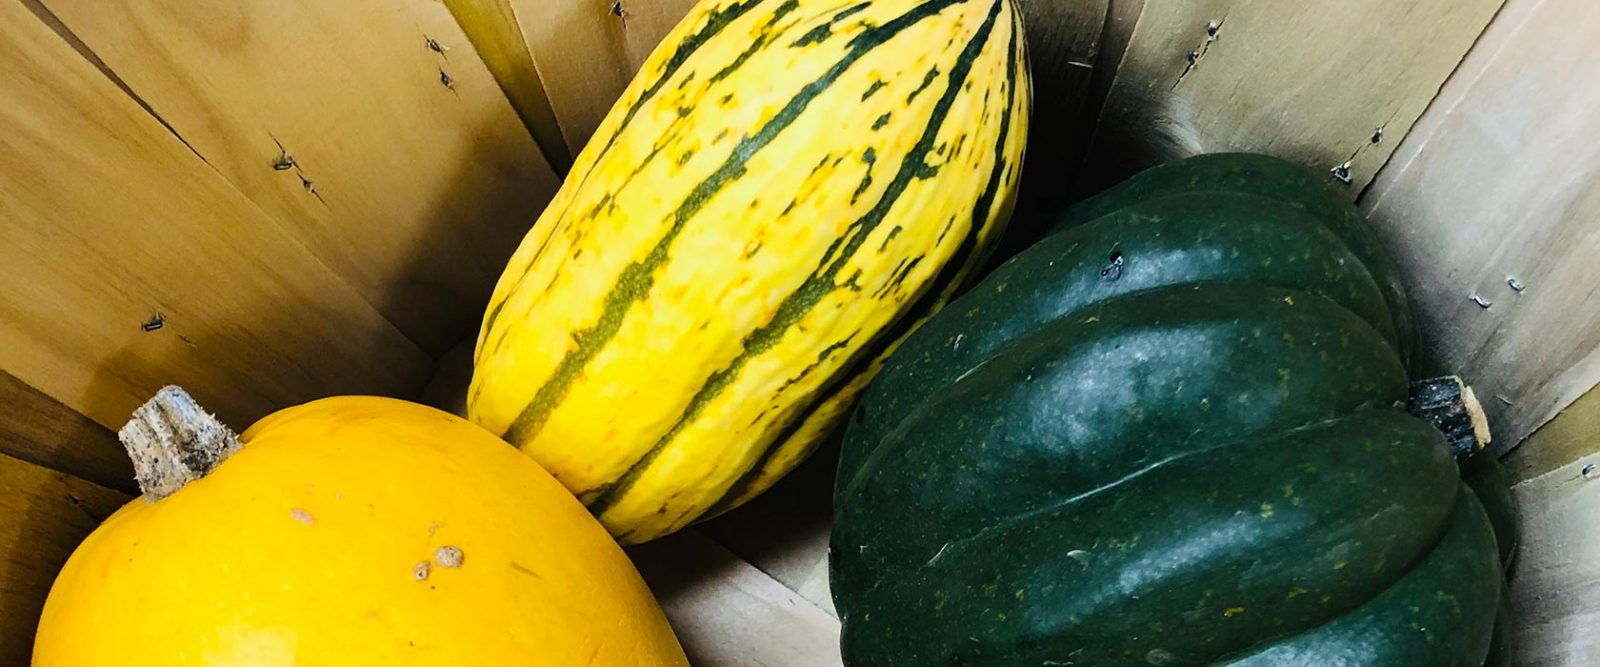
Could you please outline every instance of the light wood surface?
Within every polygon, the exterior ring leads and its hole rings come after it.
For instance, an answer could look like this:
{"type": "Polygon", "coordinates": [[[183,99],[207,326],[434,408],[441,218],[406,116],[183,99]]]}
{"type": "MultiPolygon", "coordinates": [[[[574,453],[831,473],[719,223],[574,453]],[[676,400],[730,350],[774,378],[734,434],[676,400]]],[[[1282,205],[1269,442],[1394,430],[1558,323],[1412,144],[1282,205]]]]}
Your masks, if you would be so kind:
{"type": "Polygon", "coordinates": [[[1351,0],[1344,2],[1303,2],[1295,0],[1146,0],[1107,98],[1085,168],[1084,191],[1095,191],[1151,164],[1198,153],[1240,150],[1275,154],[1326,173],[1348,161],[1352,200],[1376,173],[1500,6],[1502,0],[1351,0]],[[1371,140],[1380,126],[1386,138],[1374,145],[1371,140]]]}
{"type": "Polygon", "coordinates": [[[1600,516],[1600,475],[1586,480],[1581,472],[1586,463],[1578,461],[1512,487],[1522,524],[1523,539],[1511,585],[1513,602],[1512,621],[1516,627],[1515,642],[1518,667],[1588,667],[1600,663],[1600,635],[1594,631],[1600,624],[1600,606],[1596,606],[1594,592],[1600,589],[1600,533],[1596,532],[1595,516],[1600,516]]]}
{"type": "Polygon", "coordinates": [[[836,667],[842,664],[838,642],[840,622],[785,586],[692,529],[629,550],[632,557],[662,605],[689,657],[695,667],[836,667]]]}
{"type": "Polygon", "coordinates": [[[519,8],[528,9],[521,0],[442,0],[449,9],[552,166],[558,174],[564,174],[571,164],[572,155],[549,99],[522,26],[519,8]]]}
{"type": "Polygon", "coordinates": [[[818,451],[767,492],[744,505],[697,527],[702,533],[830,615],[836,615],[827,580],[828,546],[831,532],[832,502],[838,451],[837,438],[818,451]]]}
{"type": "Polygon", "coordinates": [[[650,52],[693,6],[693,0],[446,0],[535,135],[562,170],[570,165],[650,52]]]}
{"type": "Polygon", "coordinates": [[[1499,452],[1513,446],[1600,381],[1600,206],[1600,114],[1600,87],[1579,73],[1600,71],[1600,12],[1587,0],[1509,0],[1503,12],[1362,202],[1395,253],[1422,320],[1425,347],[1438,369],[1461,374],[1474,385],[1491,419],[1499,452]]]}
{"type": "Polygon", "coordinates": [[[164,384],[180,383],[233,424],[247,424],[274,408],[329,394],[370,392],[411,396],[427,378],[433,362],[346,283],[20,3],[0,0],[0,145],[0,279],[0,370],[109,428],[119,428],[131,410],[164,384]]]}
{"type": "MultiPolygon", "coordinates": [[[[1100,50],[1091,96],[1096,104],[1103,104],[1131,40],[1136,26],[1143,11],[1146,0],[1110,0],[1101,41],[1100,50]]],[[[1100,109],[1096,108],[1096,120],[1100,109]]]]}
{"type": "Polygon", "coordinates": [[[41,0],[43,4],[212,168],[355,288],[371,304],[426,350],[437,355],[476,325],[499,270],[560,183],[446,8],[431,0],[240,0],[201,2],[190,0],[41,0]],[[292,168],[274,169],[285,151],[295,160],[292,168]]]}
{"type": "Polygon", "coordinates": [[[57,572],[81,540],[105,518],[130,499],[127,495],[0,454],[0,522],[0,665],[24,665],[28,663],[40,611],[57,572]]]}
{"type": "MultiPolygon", "coordinates": [[[[1135,28],[1143,11],[1145,0],[1110,0],[1106,12],[1104,26],[1100,36],[1095,65],[1086,94],[1088,106],[1086,136],[1080,138],[1086,150],[1094,132],[1133,34],[1135,28]]],[[[1078,156],[1080,160],[1085,156],[1078,156]]]]}
{"type": "MultiPolygon", "coordinates": [[[[815,520],[797,520],[793,513],[762,513],[747,515],[731,515],[722,522],[710,522],[697,530],[783,586],[831,616],[837,616],[828,584],[828,550],[831,528],[831,517],[825,515],[815,520]]],[[[793,503],[797,500],[782,488],[769,490],[763,497],[775,503],[793,503]]]]}
{"type": "Polygon", "coordinates": [[[622,28],[624,48],[623,53],[631,72],[637,72],[667,34],[675,28],[698,4],[697,0],[621,0],[612,4],[612,8],[620,6],[623,20],[618,22],[622,28]]]}
{"type": "Polygon", "coordinates": [[[0,370],[0,455],[8,455],[33,464],[74,475],[101,485],[128,492],[136,490],[132,467],[115,433],[28,385],[9,373],[0,370]]]}
{"type": "Polygon", "coordinates": [[[1593,462],[1600,463],[1600,387],[1591,390],[1533,433],[1521,444],[1504,457],[1503,461],[1510,479],[1515,483],[1543,475],[1555,469],[1586,457],[1593,462]]]}

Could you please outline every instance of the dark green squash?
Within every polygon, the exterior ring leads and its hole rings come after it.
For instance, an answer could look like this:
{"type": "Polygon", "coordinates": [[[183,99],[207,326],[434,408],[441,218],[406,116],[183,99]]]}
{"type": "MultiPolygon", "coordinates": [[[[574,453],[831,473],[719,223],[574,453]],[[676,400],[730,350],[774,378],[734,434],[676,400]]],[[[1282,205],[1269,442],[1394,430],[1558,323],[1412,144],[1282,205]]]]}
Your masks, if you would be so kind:
{"type": "Polygon", "coordinates": [[[1229,160],[1258,167],[1226,188],[1156,188],[1178,168],[1162,167],[1083,205],[1101,210],[1068,214],[1066,228],[1017,256],[910,336],[868,390],[846,434],[839,475],[831,564],[834,597],[844,623],[843,653],[850,665],[1244,665],[1451,666],[1484,664],[1502,588],[1494,529],[1478,498],[1464,485],[1440,431],[1405,413],[1409,327],[1402,294],[1390,295],[1392,273],[1349,242],[1367,233],[1348,203],[1307,199],[1294,180],[1243,187],[1252,178],[1271,178],[1266,158],[1231,156],[1229,160]]]}
{"type": "Polygon", "coordinates": [[[1484,667],[1511,667],[1514,663],[1515,653],[1512,635],[1509,595],[1503,592],[1499,612],[1496,618],[1494,631],[1488,656],[1484,663],[1484,667]]]}
{"type": "Polygon", "coordinates": [[[1519,543],[1517,519],[1512,503],[1508,478],[1497,458],[1489,450],[1481,450],[1463,459],[1460,464],[1462,477],[1480,498],[1495,530],[1502,564],[1509,570],[1514,564],[1519,543]]]}
{"type": "Polygon", "coordinates": [[[1394,262],[1359,212],[1349,204],[1347,194],[1334,190],[1329,179],[1277,158],[1249,153],[1218,153],[1202,155],[1176,161],[1141,172],[1123,183],[1075,206],[1051,228],[1056,231],[1079,225],[1143,201],[1185,192],[1233,192],[1265,196],[1318,215],[1331,232],[1337,235],[1372,273],[1382,291],[1396,324],[1402,356],[1409,361],[1415,340],[1415,332],[1408,299],[1394,262]]]}
{"type": "Polygon", "coordinates": [[[1455,516],[1443,540],[1425,558],[1395,584],[1363,606],[1315,630],[1264,647],[1248,656],[1219,663],[1231,667],[1362,665],[1393,667],[1495,664],[1489,661],[1505,627],[1493,612],[1504,608],[1501,604],[1503,583],[1494,560],[1482,556],[1493,540],[1492,528],[1472,493],[1463,488],[1455,516]]]}
{"type": "Polygon", "coordinates": [[[1233,193],[1185,193],[1141,202],[1065,233],[1048,237],[1000,268],[945,312],[923,324],[898,350],[871,386],[853,425],[851,441],[863,445],[845,449],[840,478],[845,479],[883,434],[929,395],[1025,332],[1113,297],[1166,286],[1234,282],[1260,283],[1316,293],[1359,315],[1388,341],[1399,342],[1381,290],[1361,261],[1319,221],[1316,215],[1267,197],[1233,193]]]}

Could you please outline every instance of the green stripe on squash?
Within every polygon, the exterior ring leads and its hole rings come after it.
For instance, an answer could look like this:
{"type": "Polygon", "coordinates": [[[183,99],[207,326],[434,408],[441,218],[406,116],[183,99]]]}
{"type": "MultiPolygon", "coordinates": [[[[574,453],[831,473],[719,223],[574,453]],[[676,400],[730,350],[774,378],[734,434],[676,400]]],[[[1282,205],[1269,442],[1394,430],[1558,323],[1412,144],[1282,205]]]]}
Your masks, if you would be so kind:
{"type": "MultiPolygon", "coordinates": [[[[948,300],[950,288],[959,285],[958,276],[964,269],[983,262],[992,248],[979,242],[993,236],[984,234],[985,220],[1005,218],[1009,213],[993,211],[1002,186],[1015,186],[1015,171],[1007,172],[1010,165],[1005,158],[1004,147],[1010,134],[1016,96],[1009,95],[995,148],[994,165],[985,188],[973,207],[969,232],[955,254],[912,308],[859,352],[818,394],[812,405],[792,418],[762,455],[706,513],[707,518],[715,517],[730,509],[749,492],[751,484],[763,473],[773,456],[791,445],[789,441],[804,424],[806,418],[818,405],[855,380],[891,345],[905,338],[915,326],[921,323],[948,300]]],[[[1018,82],[1017,74],[1018,60],[1008,62],[1007,91],[1012,91],[1018,82]]],[[[1021,32],[1020,25],[1014,27],[1008,49],[1015,53],[1021,32]]],[[[891,240],[901,228],[897,227],[888,235],[891,240]]]]}
{"type": "Polygon", "coordinates": [[[469,414],[540,460],[625,541],[647,540],[744,500],[774,482],[823,430],[813,415],[834,415],[881,351],[950,295],[991,245],[1010,210],[1026,127],[1021,111],[1029,101],[1017,13],[1013,0],[879,0],[843,4],[809,0],[770,0],[701,10],[682,44],[663,46],[608,120],[498,285],[480,340],[469,414]],[[645,332],[658,324],[676,338],[699,336],[689,357],[669,360],[645,332]],[[720,259],[733,247],[742,259],[714,273],[694,264],[697,252],[717,243],[710,230],[728,241],[711,251],[720,259]],[[639,399],[640,375],[680,368],[685,372],[661,381],[670,391],[639,399]],[[607,420],[603,397],[624,393],[643,401],[642,409],[607,420]],[[912,103],[899,103],[925,71],[938,71],[912,103]],[[868,86],[895,92],[857,105],[868,86]],[[690,303],[708,319],[695,335],[690,303]],[[597,239],[621,234],[625,242],[601,247],[597,239]],[[822,120],[839,117],[849,126],[841,133],[822,120]],[[756,85],[753,72],[771,70],[771,78],[756,85]],[[724,294],[740,294],[741,301],[715,301],[724,294]]]}
{"type": "MultiPolygon", "coordinates": [[[[826,295],[838,289],[838,274],[873,231],[882,223],[912,180],[924,180],[936,174],[925,162],[974,61],[985,47],[1002,5],[996,2],[974,37],[963,50],[921,138],[904,157],[893,181],[872,209],[849,228],[805,282],[779,305],[770,321],[744,338],[739,356],[704,382],[674,426],[633,466],[590,503],[591,512],[602,516],[655,460],[662,450],[689,425],[712,399],[721,394],[750,361],[769,350],[826,295]]],[[[806,87],[805,92],[793,99],[757,137],[774,137],[805,110],[810,101],[828,89],[839,76],[876,47],[922,19],[935,14],[956,0],[931,0],[899,18],[852,39],[850,51],[821,78],[806,87]]],[[[741,164],[772,139],[736,149],[728,165],[741,164]]],[[[519,417],[507,439],[520,440],[532,435],[515,431],[523,421],[519,417]]],[[[693,211],[680,215],[674,226],[675,231],[692,215],[693,211]]],[[[658,247],[669,245],[674,231],[658,247]]],[[[540,405],[537,397],[529,411],[540,405]]]]}
{"type": "MultiPolygon", "coordinates": [[[[876,47],[910,26],[961,0],[929,0],[903,15],[852,40],[850,51],[822,77],[808,84],[777,113],[771,121],[742,139],[721,167],[703,182],[678,206],[665,235],[643,259],[627,267],[617,285],[605,299],[604,311],[595,326],[576,333],[577,348],[564,357],[550,380],[543,385],[521,415],[506,430],[503,437],[516,443],[536,436],[545,419],[564,396],[572,381],[618,331],[629,308],[648,296],[655,270],[666,261],[673,242],[695,215],[722,188],[745,174],[745,164],[759,151],[774,140],[802,114],[811,101],[827,90],[840,75],[876,47]]],[[[746,343],[769,344],[821,296],[818,292],[832,291],[834,284],[812,279],[784,303],[772,326],[762,328],[748,338],[746,343]]],[[[897,183],[902,191],[910,176],[921,175],[921,166],[910,162],[926,155],[926,147],[920,142],[917,153],[908,157],[897,183]]],[[[737,363],[707,382],[707,387],[727,384],[729,372],[737,373],[737,363]]],[[[858,222],[858,226],[876,226],[887,207],[881,204],[870,217],[858,222]]],[[[702,389],[687,412],[693,412],[696,404],[703,405],[706,394],[718,391],[702,389]]],[[[976,52],[962,56],[969,65],[976,52]]],[[[938,122],[930,124],[929,135],[937,131],[938,122]]]]}
{"type": "MultiPolygon", "coordinates": [[[[598,164],[611,150],[617,137],[626,130],[644,104],[652,100],[663,87],[701,46],[717,36],[730,24],[763,2],[763,0],[740,0],[724,8],[713,11],[707,17],[706,24],[674,48],[673,55],[644,92],[629,105],[622,121],[615,132],[608,136],[605,144],[599,151],[597,158],[590,164],[598,164]]],[[[483,328],[486,332],[492,329],[510,295],[492,305],[483,328]]],[[[774,13],[774,18],[768,27],[797,6],[796,0],[786,0],[774,13]]],[[[482,354],[485,339],[480,337],[477,356],[482,354]]],[[[580,179],[576,187],[581,188],[583,180],[589,175],[587,171],[580,179]]],[[[514,283],[520,287],[520,278],[514,283]]]]}

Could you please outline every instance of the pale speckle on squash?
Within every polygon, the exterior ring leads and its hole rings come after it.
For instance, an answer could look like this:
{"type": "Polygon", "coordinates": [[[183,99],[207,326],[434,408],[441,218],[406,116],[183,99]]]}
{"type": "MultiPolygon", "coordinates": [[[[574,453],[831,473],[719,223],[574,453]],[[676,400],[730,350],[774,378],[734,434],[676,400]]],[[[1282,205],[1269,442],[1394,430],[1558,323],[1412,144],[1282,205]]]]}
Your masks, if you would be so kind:
{"type": "Polygon", "coordinates": [[[454,569],[461,567],[464,561],[464,552],[458,547],[450,545],[446,545],[438,548],[435,552],[434,557],[434,561],[442,567],[454,569]]]}

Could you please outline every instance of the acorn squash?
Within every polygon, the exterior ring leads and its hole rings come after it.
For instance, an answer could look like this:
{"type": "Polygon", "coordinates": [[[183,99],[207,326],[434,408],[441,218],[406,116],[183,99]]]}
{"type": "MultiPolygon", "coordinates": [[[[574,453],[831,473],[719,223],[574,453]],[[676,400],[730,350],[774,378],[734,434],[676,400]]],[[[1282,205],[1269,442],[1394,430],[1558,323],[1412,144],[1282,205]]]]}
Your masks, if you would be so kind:
{"type": "Polygon", "coordinates": [[[850,421],[840,467],[830,565],[848,665],[1310,665],[1439,667],[1485,663],[1504,586],[1494,526],[1460,473],[1441,431],[1406,412],[1410,317],[1389,265],[1354,209],[1293,166],[1260,156],[1206,156],[1159,167],[1068,212],[1059,231],[1020,254],[913,333],[889,360],[850,421]]]}

